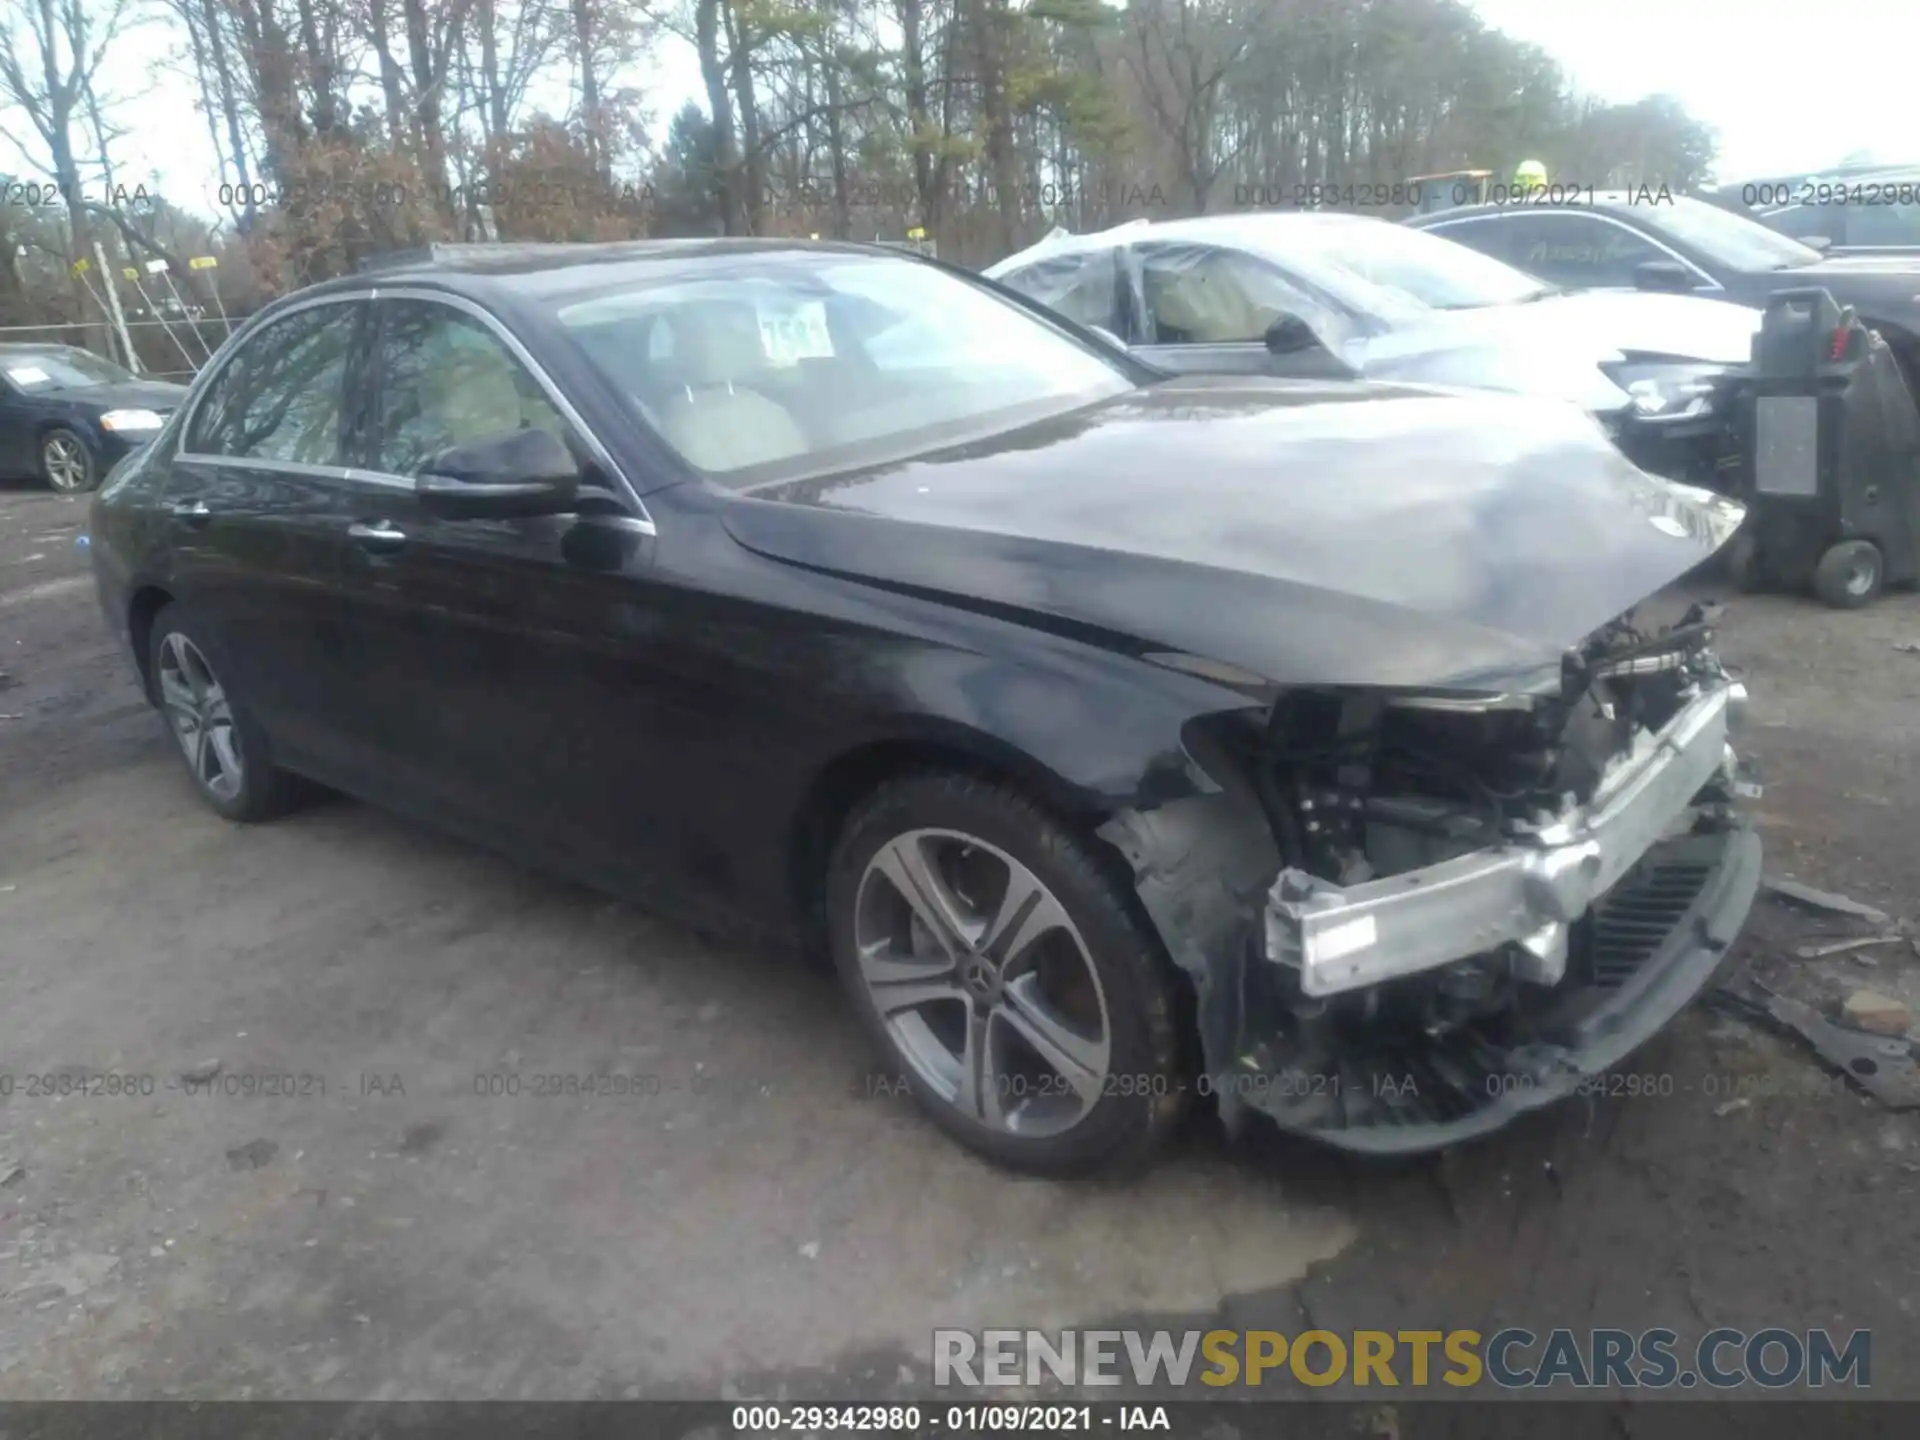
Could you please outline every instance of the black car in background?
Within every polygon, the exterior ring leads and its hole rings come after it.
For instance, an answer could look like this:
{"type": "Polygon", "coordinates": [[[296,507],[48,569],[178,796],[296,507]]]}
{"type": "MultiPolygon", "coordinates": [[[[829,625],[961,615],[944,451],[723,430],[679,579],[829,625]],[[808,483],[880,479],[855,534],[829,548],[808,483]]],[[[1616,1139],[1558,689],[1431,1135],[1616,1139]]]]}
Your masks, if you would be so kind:
{"type": "Polygon", "coordinates": [[[1644,192],[1599,193],[1554,203],[1467,206],[1414,217],[1406,223],[1469,246],[1566,289],[1633,288],[1694,293],[1763,307],[1771,295],[1790,289],[1821,287],[1884,337],[1899,359],[1910,384],[1920,394],[1920,255],[1866,254],[1830,257],[1757,221],[1695,198],[1644,192]]]}
{"type": "Polygon", "coordinates": [[[1824,255],[1920,256],[1920,167],[1910,166],[1845,174],[1813,176],[1791,182],[1750,184],[1724,188],[1721,202],[1772,229],[1820,250],[1824,255]]]}
{"type": "Polygon", "coordinates": [[[204,802],[234,821],[269,818],[318,780],[675,915],[821,945],[891,1070],[952,1135],[1005,1163],[1052,1172],[1127,1165],[1152,1151],[1194,1095],[1352,1149],[1418,1151],[1486,1132],[1618,1063],[1698,994],[1741,925],[1758,882],[1759,844],[1738,813],[1729,736],[1745,696],[1713,658],[1711,613],[1628,612],[1717,550],[1739,522],[1737,505],[1646,476],[1568,403],[1350,382],[1163,376],[1074,325],[934,261],[866,247],[741,241],[452,248],[286,298],[253,319],[202,373],[184,410],[98,493],[90,522],[99,599],[204,802]]]}
{"type": "Polygon", "coordinates": [[[37,476],[58,492],[77,493],[93,489],[117,460],[154,437],[188,392],[184,386],[145,379],[86,350],[62,345],[0,344],[0,474],[37,476]]]}

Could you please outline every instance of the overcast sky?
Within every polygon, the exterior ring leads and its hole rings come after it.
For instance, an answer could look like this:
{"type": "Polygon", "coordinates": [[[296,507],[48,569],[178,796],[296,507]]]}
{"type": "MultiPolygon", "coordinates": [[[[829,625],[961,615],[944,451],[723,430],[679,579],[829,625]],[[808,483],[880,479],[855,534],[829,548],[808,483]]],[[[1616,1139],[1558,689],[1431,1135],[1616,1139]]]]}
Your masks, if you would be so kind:
{"type": "MultiPolygon", "coordinates": [[[[1490,25],[1541,46],[1565,66],[1577,86],[1608,100],[1627,101],[1662,92],[1674,95],[1719,133],[1721,179],[1740,179],[1771,171],[1820,168],[1862,149],[1899,162],[1920,160],[1920,123],[1913,114],[1911,60],[1920,32],[1919,0],[1624,0],[1471,0],[1490,25]]],[[[190,86],[153,68],[167,32],[155,27],[136,32],[119,45],[105,77],[107,93],[140,94],[115,112],[130,133],[113,147],[123,184],[160,176],[162,189],[177,202],[212,213],[222,179],[190,86]]],[[[667,118],[700,88],[691,50],[679,42],[663,41],[660,56],[640,77],[656,135],[664,135],[667,118]]],[[[0,146],[0,168],[35,177],[8,146],[0,146]]],[[[24,133],[23,116],[5,116],[10,133],[24,133]]]]}
{"type": "Polygon", "coordinates": [[[1894,56],[1912,56],[1920,36],[1920,0],[1479,0],[1474,6],[1492,27],[1541,46],[1565,66],[1577,86],[1608,100],[1625,101],[1667,92],[1719,132],[1719,177],[1736,181],[1767,172],[1823,168],[1860,149],[1899,163],[1920,160],[1920,118],[1916,119],[1911,74],[1894,56]]]}

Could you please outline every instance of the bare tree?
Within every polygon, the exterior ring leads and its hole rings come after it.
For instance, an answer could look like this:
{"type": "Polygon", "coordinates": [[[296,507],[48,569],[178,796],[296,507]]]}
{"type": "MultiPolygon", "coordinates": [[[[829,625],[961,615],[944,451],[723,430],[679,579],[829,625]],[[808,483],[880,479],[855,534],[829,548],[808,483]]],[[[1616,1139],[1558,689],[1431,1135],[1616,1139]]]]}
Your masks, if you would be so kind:
{"type": "Polygon", "coordinates": [[[93,127],[91,147],[105,165],[109,137],[103,130],[95,82],[109,48],[136,17],[130,13],[129,0],[6,0],[0,7],[0,98],[24,113],[34,132],[30,142],[0,126],[0,132],[22,156],[30,169],[51,174],[68,213],[69,261],[85,258],[90,238],[80,157],[87,127],[93,127]]]}

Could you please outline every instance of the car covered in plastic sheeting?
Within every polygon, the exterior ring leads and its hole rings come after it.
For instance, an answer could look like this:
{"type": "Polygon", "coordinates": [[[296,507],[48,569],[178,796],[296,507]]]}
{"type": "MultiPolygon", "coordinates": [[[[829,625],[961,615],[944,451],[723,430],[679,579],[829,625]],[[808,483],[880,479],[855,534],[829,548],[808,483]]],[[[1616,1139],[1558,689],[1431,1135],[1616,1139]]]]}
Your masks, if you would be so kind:
{"type": "Polygon", "coordinates": [[[1364,378],[1495,390],[1571,401],[1595,416],[1639,466],[1670,478],[1731,491],[1741,468],[1735,398],[1760,312],[1723,301],[1659,294],[1572,294],[1439,236],[1367,217],[1317,212],[1265,212],[1153,223],[1139,221],[1081,237],[1060,232],[986,270],[988,276],[1119,338],[1144,360],[1173,372],[1364,378]]]}

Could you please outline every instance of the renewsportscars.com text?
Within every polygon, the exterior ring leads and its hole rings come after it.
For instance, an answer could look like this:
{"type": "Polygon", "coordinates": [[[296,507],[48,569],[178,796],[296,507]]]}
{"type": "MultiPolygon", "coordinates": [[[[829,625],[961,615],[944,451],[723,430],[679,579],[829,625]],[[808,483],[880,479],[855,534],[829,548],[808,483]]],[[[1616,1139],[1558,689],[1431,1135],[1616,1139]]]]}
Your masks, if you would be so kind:
{"type": "Polygon", "coordinates": [[[934,1384],[943,1387],[1037,1386],[1050,1382],[1071,1386],[1326,1386],[1346,1382],[1358,1387],[1551,1388],[1712,1389],[1846,1386],[1863,1390],[1871,1385],[1871,1331],[1857,1330],[1838,1338],[1823,1329],[1766,1328],[1752,1331],[1712,1329],[1688,1347],[1672,1329],[1502,1330],[1486,1335],[1474,1330],[1237,1331],[1037,1330],[938,1330],[933,1335],[934,1384]]]}

